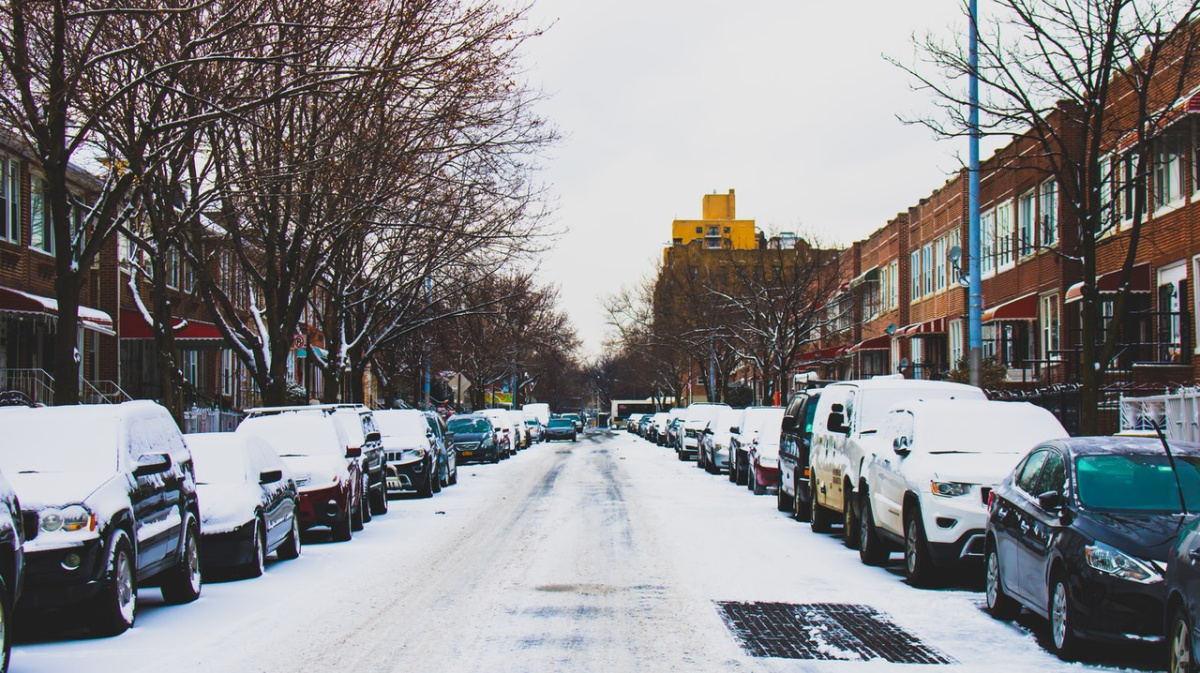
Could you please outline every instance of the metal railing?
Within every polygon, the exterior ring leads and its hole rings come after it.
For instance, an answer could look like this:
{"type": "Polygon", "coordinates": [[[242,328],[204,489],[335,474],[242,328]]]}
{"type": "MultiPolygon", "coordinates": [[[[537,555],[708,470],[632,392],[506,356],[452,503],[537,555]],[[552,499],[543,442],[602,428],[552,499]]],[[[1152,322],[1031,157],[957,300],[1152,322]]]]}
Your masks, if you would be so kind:
{"type": "Polygon", "coordinates": [[[93,381],[82,379],[81,400],[84,404],[117,404],[132,400],[132,397],[111,380],[99,380],[93,381]]]}
{"type": "Polygon", "coordinates": [[[194,407],[184,411],[183,433],[187,434],[213,432],[233,432],[242,419],[242,413],[210,408],[198,408],[194,407]]]}
{"type": "MultiPolygon", "coordinates": [[[[53,405],[54,377],[43,369],[6,369],[4,375],[4,389],[21,391],[35,403],[45,405],[53,405]]],[[[93,380],[81,379],[80,400],[82,404],[113,404],[128,401],[133,398],[111,380],[93,380]]]]}

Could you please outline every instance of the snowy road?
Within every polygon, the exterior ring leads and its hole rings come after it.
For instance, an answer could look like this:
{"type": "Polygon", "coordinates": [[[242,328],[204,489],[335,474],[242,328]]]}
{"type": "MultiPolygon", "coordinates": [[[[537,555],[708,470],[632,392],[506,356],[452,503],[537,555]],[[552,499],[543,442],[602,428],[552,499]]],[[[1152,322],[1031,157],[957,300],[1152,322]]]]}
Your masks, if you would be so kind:
{"type": "Polygon", "coordinates": [[[981,610],[982,594],[967,590],[920,591],[901,582],[898,569],[867,568],[834,537],[820,536],[775,510],[773,497],[758,497],[675,459],[674,453],[625,434],[534,447],[499,465],[463,466],[459,484],[428,500],[401,500],[347,544],[309,540],[298,561],[272,563],[261,579],[207,584],[199,602],[183,606],[162,606],[155,590],[145,590],[134,630],[113,639],[81,639],[67,628],[47,635],[23,634],[15,648],[11,671],[18,673],[86,670],[90,673],[153,671],[439,671],[826,671],[835,672],[911,670],[881,644],[877,660],[847,648],[846,610],[868,621],[872,635],[891,622],[907,653],[919,652],[943,663],[927,667],[945,671],[1102,670],[1098,662],[1117,658],[1122,666],[1153,671],[1163,655],[1157,648],[1102,648],[1087,668],[1062,663],[1041,648],[1025,624],[999,624],[981,610]],[[750,623],[779,614],[801,616],[803,640],[825,660],[751,656],[721,617],[736,614],[750,623]]]}

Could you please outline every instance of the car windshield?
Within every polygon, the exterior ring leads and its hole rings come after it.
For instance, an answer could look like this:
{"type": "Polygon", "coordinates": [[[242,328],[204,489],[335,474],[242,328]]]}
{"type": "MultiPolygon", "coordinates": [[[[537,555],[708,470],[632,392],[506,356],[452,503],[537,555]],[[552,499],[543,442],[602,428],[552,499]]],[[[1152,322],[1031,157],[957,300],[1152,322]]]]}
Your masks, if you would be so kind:
{"type": "Polygon", "coordinates": [[[28,411],[4,417],[4,441],[0,442],[0,466],[8,474],[33,473],[110,473],[116,471],[118,460],[118,420],[114,418],[90,418],[83,422],[72,422],[60,413],[44,413],[39,410],[28,411]]]}
{"type": "Polygon", "coordinates": [[[569,428],[573,427],[573,423],[568,419],[555,419],[550,421],[548,428],[569,428]]]}
{"type": "Polygon", "coordinates": [[[214,484],[243,483],[247,481],[247,456],[239,438],[230,433],[223,433],[229,436],[226,441],[196,442],[189,440],[188,445],[192,455],[196,481],[202,484],[214,484]]]}
{"type": "Polygon", "coordinates": [[[425,416],[419,411],[401,410],[394,410],[390,411],[375,412],[375,422],[382,435],[389,436],[424,436],[428,428],[425,416]]]}
{"type": "Polygon", "coordinates": [[[448,422],[449,431],[459,434],[485,433],[489,431],[489,424],[486,420],[479,418],[451,418],[448,422]]]}
{"type": "Polygon", "coordinates": [[[1174,456],[1179,475],[1178,487],[1167,455],[1082,455],[1076,459],[1075,475],[1079,499],[1084,506],[1093,509],[1180,512],[1179,486],[1182,488],[1188,511],[1200,510],[1200,456],[1174,456]]]}
{"type": "Polygon", "coordinates": [[[535,419],[526,419],[524,423],[528,426],[536,426],[539,422],[535,419]]]}
{"type": "Polygon", "coordinates": [[[760,441],[768,443],[773,442],[778,442],[781,431],[784,409],[780,408],[760,409],[751,410],[746,413],[744,421],[745,427],[741,428],[741,435],[747,436],[756,431],[760,433],[760,441]]]}

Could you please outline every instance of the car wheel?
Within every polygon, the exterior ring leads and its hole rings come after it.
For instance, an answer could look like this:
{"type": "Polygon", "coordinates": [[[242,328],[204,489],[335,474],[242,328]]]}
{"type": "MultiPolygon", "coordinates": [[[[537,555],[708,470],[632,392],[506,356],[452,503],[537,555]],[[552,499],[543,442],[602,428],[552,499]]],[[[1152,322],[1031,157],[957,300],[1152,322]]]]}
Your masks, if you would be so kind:
{"type": "Polygon", "coordinates": [[[905,531],[905,564],[906,576],[911,583],[917,586],[927,586],[931,582],[933,569],[920,511],[916,509],[907,516],[905,531]]]}
{"type": "Polygon", "coordinates": [[[754,495],[764,495],[766,492],[766,487],[762,484],[757,471],[752,465],[749,474],[749,480],[751,483],[751,489],[754,495]]]}
{"type": "Polygon", "coordinates": [[[811,505],[810,528],[815,533],[827,533],[831,530],[834,519],[834,514],[814,500],[811,505]]]}
{"type": "Polygon", "coordinates": [[[788,495],[780,482],[777,488],[777,510],[781,512],[791,512],[794,506],[793,503],[794,497],[788,495]]]}
{"type": "Polygon", "coordinates": [[[386,484],[383,484],[379,490],[370,492],[369,500],[370,502],[370,510],[373,516],[388,514],[389,506],[386,490],[386,484]]]}
{"type": "Polygon", "coordinates": [[[433,494],[433,482],[436,478],[436,476],[427,472],[425,477],[417,487],[417,495],[421,498],[430,498],[433,494]]]}
{"type": "Polygon", "coordinates": [[[881,566],[887,562],[889,555],[889,550],[887,545],[880,536],[874,522],[873,513],[870,503],[869,494],[864,493],[863,501],[863,511],[860,524],[859,547],[860,560],[864,565],[881,566]]]}
{"type": "Polygon", "coordinates": [[[738,470],[736,484],[741,485],[749,485],[748,465],[744,464],[738,459],[736,463],[738,470]]]}
{"type": "Polygon", "coordinates": [[[90,618],[91,629],[97,634],[104,636],[116,636],[134,625],[137,599],[136,588],[136,559],[131,545],[124,533],[118,533],[113,542],[108,563],[107,575],[98,594],[93,600],[90,618]]]}
{"type": "Polygon", "coordinates": [[[251,556],[243,565],[243,573],[244,577],[251,578],[259,577],[264,573],[267,550],[267,546],[265,534],[265,526],[260,519],[255,521],[253,533],[253,538],[254,548],[251,556]]]}
{"type": "Polygon", "coordinates": [[[200,596],[202,584],[198,526],[190,515],[184,518],[184,534],[181,557],[177,566],[166,573],[161,589],[164,601],[170,604],[181,604],[194,601],[200,596]]]}
{"type": "Polygon", "coordinates": [[[364,530],[364,512],[362,491],[360,491],[352,502],[350,514],[350,523],[352,530],[356,532],[364,530]]]}
{"type": "Polygon", "coordinates": [[[736,463],[734,451],[730,448],[730,455],[728,463],[728,480],[732,483],[737,483],[736,468],[736,463]]]}
{"type": "Polygon", "coordinates": [[[798,495],[798,490],[797,495],[793,497],[793,515],[798,521],[807,522],[811,520],[812,512],[812,507],[811,502],[803,501],[798,495]]]}
{"type": "Polygon", "coordinates": [[[849,483],[845,483],[843,493],[843,543],[847,548],[854,549],[858,546],[860,533],[859,529],[860,525],[859,519],[854,510],[854,495],[849,486],[849,483]]]}
{"type": "Polygon", "coordinates": [[[342,519],[331,524],[331,536],[333,541],[343,542],[352,540],[353,527],[351,524],[351,516],[348,511],[346,516],[342,519]]]}
{"type": "Polygon", "coordinates": [[[989,612],[994,618],[1005,621],[1015,618],[1019,611],[1019,606],[1016,601],[1004,593],[1000,566],[998,556],[998,551],[994,545],[989,545],[985,565],[985,579],[986,585],[985,592],[987,608],[989,612]]]}
{"type": "Polygon", "coordinates": [[[1181,605],[1176,610],[1171,622],[1168,634],[1169,639],[1169,656],[1167,673],[1196,673],[1197,668],[1193,659],[1193,651],[1191,629],[1185,609],[1181,605]]]}
{"type": "Polygon", "coordinates": [[[458,476],[457,461],[456,461],[454,469],[450,474],[448,480],[449,485],[456,485],[458,482],[458,476]]]}
{"type": "Polygon", "coordinates": [[[696,462],[695,466],[700,469],[706,469],[704,452],[702,449],[698,449],[697,454],[696,462]]]}
{"type": "Polygon", "coordinates": [[[1073,632],[1074,616],[1065,579],[1060,574],[1054,578],[1051,590],[1049,612],[1051,636],[1051,644],[1055,654],[1061,659],[1069,661],[1074,659],[1079,641],[1073,632]]]}
{"type": "Polygon", "coordinates": [[[301,555],[302,547],[300,526],[297,518],[293,514],[291,525],[291,529],[288,536],[276,551],[280,560],[292,560],[297,558],[301,555]]]}
{"type": "Polygon", "coordinates": [[[432,493],[439,493],[442,489],[442,483],[439,466],[436,461],[432,461],[430,468],[430,473],[431,481],[430,488],[432,493]]]}

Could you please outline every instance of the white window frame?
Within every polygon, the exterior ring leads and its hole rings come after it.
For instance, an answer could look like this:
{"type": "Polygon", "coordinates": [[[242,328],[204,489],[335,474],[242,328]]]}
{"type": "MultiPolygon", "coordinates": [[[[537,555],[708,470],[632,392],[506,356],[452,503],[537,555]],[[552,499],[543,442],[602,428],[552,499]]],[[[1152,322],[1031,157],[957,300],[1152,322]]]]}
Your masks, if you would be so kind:
{"type": "Polygon", "coordinates": [[[19,244],[21,240],[20,164],[18,160],[0,155],[0,192],[3,196],[5,203],[4,212],[0,213],[3,223],[3,229],[0,233],[0,239],[19,244]]]}
{"type": "Polygon", "coordinates": [[[981,275],[985,277],[994,275],[996,266],[995,249],[995,237],[996,231],[994,210],[988,210],[980,215],[980,265],[981,275]]]}
{"type": "MultiPolygon", "coordinates": [[[[1192,285],[1191,306],[1193,314],[1194,324],[1193,336],[1200,334],[1200,255],[1197,255],[1192,258],[1192,285]]],[[[1200,339],[1196,339],[1197,344],[1194,348],[1194,354],[1200,354],[1200,339]]]]}
{"type": "Polygon", "coordinates": [[[927,296],[933,294],[934,290],[934,283],[933,243],[926,243],[921,247],[922,266],[921,283],[922,295],[927,296]]]}
{"type": "Polygon", "coordinates": [[[899,292],[898,269],[898,260],[893,260],[889,266],[889,272],[891,280],[890,285],[891,299],[890,297],[891,309],[895,309],[899,307],[899,292]]]}
{"type": "Polygon", "coordinates": [[[936,241],[934,250],[935,272],[935,291],[941,292],[946,289],[947,285],[949,264],[947,259],[948,241],[949,236],[943,236],[936,241]]]}
{"type": "Polygon", "coordinates": [[[949,355],[950,357],[949,367],[953,369],[958,367],[958,363],[964,358],[963,333],[963,321],[959,319],[949,321],[948,326],[949,355]]]}
{"type": "Polygon", "coordinates": [[[996,218],[996,267],[998,272],[1015,267],[1015,251],[1013,247],[1013,210],[1011,202],[1006,201],[995,208],[996,218]]]}
{"type": "Polygon", "coordinates": [[[1154,200],[1154,211],[1155,215],[1167,212],[1176,208],[1182,203],[1185,194],[1183,168],[1183,135],[1177,132],[1177,128],[1171,128],[1154,140],[1152,193],[1154,200]]]}
{"type": "Polygon", "coordinates": [[[1057,293],[1052,293],[1039,297],[1039,337],[1041,348],[1041,355],[1044,360],[1061,360],[1061,353],[1053,352],[1061,350],[1061,317],[1062,307],[1057,293]]]}
{"type": "Polygon", "coordinates": [[[921,297],[921,281],[920,274],[921,270],[920,263],[920,249],[910,252],[910,300],[915,301],[921,297]]]}
{"type": "Polygon", "coordinates": [[[1018,258],[1023,258],[1033,255],[1037,249],[1037,241],[1035,237],[1036,209],[1036,190],[1031,189],[1018,196],[1017,209],[1018,258]]]}

